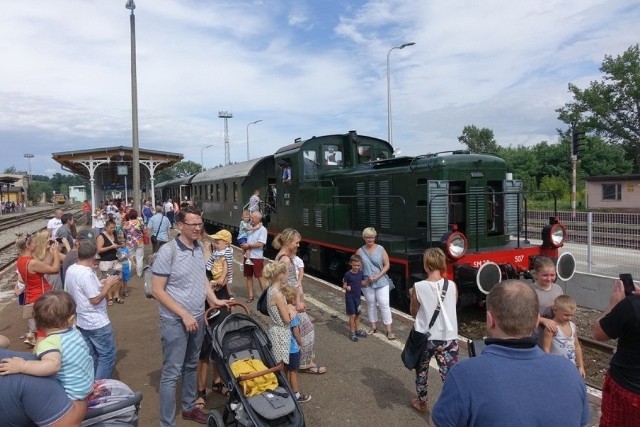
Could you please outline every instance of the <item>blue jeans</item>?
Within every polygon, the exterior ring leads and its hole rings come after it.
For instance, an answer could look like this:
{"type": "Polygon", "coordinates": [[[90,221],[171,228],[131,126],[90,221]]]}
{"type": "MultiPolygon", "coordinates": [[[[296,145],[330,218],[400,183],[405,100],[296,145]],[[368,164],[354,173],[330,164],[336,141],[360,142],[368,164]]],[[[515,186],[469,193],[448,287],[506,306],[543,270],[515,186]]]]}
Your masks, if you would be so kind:
{"type": "Polygon", "coordinates": [[[161,412],[161,426],[170,427],[175,426],[176,390],[178,380],[182,375],[182,411],[188,411],[194,408],[195,404],[197,383],[197,366],[204,335],[204,329],[202,316],[197,319],[200,326],[196,332],[188,334],[181,319],[171,319],[161,318],[160,322],[162,338],[163,356],[163,365],[159,391],[161,412]]]}
{"type": "Polygon", "coordinates": [[[89,348],[94,361],[95,376],[95,380],[104,379],[111,379],[115,363],[117,350],[115,342],[113,328],[111,322],[109,324],[101,328],[93,330],[89,330],[78,328],[89,348]]]}

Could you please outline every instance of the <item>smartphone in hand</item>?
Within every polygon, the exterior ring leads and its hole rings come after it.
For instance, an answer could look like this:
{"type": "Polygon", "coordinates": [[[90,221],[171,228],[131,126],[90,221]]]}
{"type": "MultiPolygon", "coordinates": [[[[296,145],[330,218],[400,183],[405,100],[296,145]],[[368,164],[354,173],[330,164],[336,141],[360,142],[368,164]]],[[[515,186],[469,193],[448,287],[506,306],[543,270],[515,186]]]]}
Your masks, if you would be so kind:
{"type": "Polygon", "coordinates": [[[635,286],[633,280],[632,275],[628,273],[621,273],[619,276],[620,280],[622,281],[624,286],[625,296],[629,296],[632,295],[635,290],[635,286]]]}

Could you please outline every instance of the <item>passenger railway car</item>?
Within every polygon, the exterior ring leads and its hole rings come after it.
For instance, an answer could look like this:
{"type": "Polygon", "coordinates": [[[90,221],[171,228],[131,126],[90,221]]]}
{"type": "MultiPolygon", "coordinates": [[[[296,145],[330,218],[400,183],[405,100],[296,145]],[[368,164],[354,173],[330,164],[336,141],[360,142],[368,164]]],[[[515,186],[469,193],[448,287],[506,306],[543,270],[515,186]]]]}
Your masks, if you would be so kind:
{"type": "Polygon", "coordinates": [[[504,278],[517,278],[530,273],[535,256],[546,255],[556,260],[559,279],[568,280],[575,271],[575,260],[570,253],[559,254],[566,232],[565,227],[553,216],[541,236],[523,236],[526,200],[521,181],[512,179],[507,173],[505,161],[497,157],[458,151],[394,158],[391,145],[380,139],[360,135],[353,131],[346,134],[315,137],[280,148],[275,155],[205,171],[192,177],[190,181],[195,202],[204,209],[204,219],[210,231],[221,228],[237,231],[242,210],[255,188],[260,188],[266,224],[271,237],[289,226],[299,230],[303,238],[299,252],[307,267],[340,280],[347,266],[348,259],[363,243],[361,232],[370,225],[378,231],[377,242],[385,247],[392,263],[389,273],[397,288],[392,293],[396,306],[407,309],[408,288],[423,278],[422,255],[425,248],[437,246],[444,250],[448,258],[447,276],[457,282],[463,305],[481,301],[494,285],[504,278]],[[291,170],[291,182],[282,181],[282,169],[288,166],[291,170]],[[529,245],[527,237],[542,238],[542,245],[529,245]]]}

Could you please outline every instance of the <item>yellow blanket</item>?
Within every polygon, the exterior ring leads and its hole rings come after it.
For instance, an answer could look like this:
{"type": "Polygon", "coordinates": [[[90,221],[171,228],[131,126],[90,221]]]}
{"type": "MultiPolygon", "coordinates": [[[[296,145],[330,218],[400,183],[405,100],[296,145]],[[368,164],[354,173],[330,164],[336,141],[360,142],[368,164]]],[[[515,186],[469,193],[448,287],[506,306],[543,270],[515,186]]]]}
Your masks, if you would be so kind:
{"type": "MultiPolygon", "coordinates": [[[[275,390],[278,386],[278,382],[275,373],[270,373],[248,380],[241,382],[244,394],[248,397],[256,395],[268,390],[275,390]]],[[[232,363],[231,368],[233,374],[236,378],[242,375],[246,375],[261,371],[267,370],[268,369],[261,360],[248,358],[244,359],[239,359],[232,363]]]]}

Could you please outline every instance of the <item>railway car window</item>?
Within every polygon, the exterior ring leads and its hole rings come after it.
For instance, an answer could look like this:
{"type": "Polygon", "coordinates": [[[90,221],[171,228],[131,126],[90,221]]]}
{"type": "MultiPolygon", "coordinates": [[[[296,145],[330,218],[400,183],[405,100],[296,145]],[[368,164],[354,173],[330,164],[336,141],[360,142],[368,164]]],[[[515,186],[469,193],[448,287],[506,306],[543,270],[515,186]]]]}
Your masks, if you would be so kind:
{"type": "Polygon", "coordinates": [[[216,201],[220,201],[221,200],[220,195],[220,188],[219,184],[216,184],[216,201]]]}
{"type": "Polygon", "coordinates": [[[238,192],[237,183],[235,182],[233,182],[233,201],[236,202],[238,201],[238,192]]]}
{"type": "Polygon", "coordinates": [[[621,200],[621,184],[602,184],[602,200],[621,200]]]}
{"type": "Polygon", "coordinates": [[[323,147],[323,157],[325,165],[342,165],[343,158],[343,154],[339,146],[335,145],[328,145],[323,147]]]}
{"type": "Polygon", "coordinates": [[[225,202],[228,201],[228,185],[229,184],[225,183],[223,185],[223,197],[225,202]]]}
{"type": "Polygon", "coordinates": [[[317,179],[317,171],[318,165],[317,158],[317,154],[315,150],[304,150],[303,155],[303,171],[304,179],[317,179]]]}
{"type": "Polygon", "coordinates": [[[363,163],[370,162],[372,157],[371,150],[372,152],[371,147],[370,145],[359,145],[358,148],[359,163],[363,163]]]}

